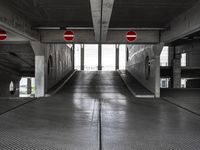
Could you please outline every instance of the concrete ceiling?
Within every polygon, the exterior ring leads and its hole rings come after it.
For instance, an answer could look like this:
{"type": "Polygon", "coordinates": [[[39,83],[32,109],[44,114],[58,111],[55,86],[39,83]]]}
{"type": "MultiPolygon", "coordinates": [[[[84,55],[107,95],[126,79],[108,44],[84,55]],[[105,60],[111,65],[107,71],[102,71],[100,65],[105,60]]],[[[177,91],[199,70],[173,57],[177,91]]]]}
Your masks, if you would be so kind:
{"type": "Polygon", "coordinates": [[[5,69],[8,70],[13,71],[18,74],[22,76],[34,76],[34,72],[35,56],[30,44],[26,43],[28,44],[0,44],[0,67],[5,69]]]}
{"type": "Polygon", "coordinates": [[[90,0],[9,0],[14,7],[25,16],[32,22],[33,26],[46,26],[73,27],[92,27],[92,21],[90,5],[90,0]]]}
{"type": "Polygon", "coordinates": [[[134,27],[167,27],[167,24],[174,18],[185,11],[193,6],[198,0],[115,0],[113,11],[110,24],[110,27],[114,28],[115,27],[119,28],[125,27],[123,28],[134,27]]]}
{"type": "MultiPolygon", "coordinates": [[[[115,0],[110,23],[110,27],[124,28],[133,27],[166,27],[170,20],[171,20],[180,14],[193,6],[198,0],[137,0],[115,0]]],[[[25,16],[31,20],[33,26],[48,26],[71,27],[91,27],[93,26],[91,13],[90,0],[29,0],[9,0],[13,6],[25,16]]]]}

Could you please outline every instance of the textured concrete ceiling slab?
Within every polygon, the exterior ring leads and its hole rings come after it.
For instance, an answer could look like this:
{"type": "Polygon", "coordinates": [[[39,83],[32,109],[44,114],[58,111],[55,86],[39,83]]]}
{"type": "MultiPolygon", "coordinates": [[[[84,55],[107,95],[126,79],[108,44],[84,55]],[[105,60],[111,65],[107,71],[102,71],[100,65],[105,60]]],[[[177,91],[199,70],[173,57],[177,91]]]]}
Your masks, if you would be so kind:
{"type": "Polygon", "coordinates": [[[33,26],[46,26],[73,27],[91,27],[93,26],[92,21],[90,5],[90,0],[10,0],[11,4],[20,12],[25,16],[32,22],[33,26]]]}
{"type": "Polygon", "coordinates": [[[34,76],[35,57],[34,53],[30,45],[31,44],[0,44],[0,66],[10,70],[14,71],[23,76],[34,76]]]}
{"type": "Polygon", "coordinates": [[[198,0],[115,0],[113,11],[110,24],[110,27],[122,27],[126,28],[131,27],[166,27],[169,22],[174,18],[185,11],[193,6],[198,0]]]}

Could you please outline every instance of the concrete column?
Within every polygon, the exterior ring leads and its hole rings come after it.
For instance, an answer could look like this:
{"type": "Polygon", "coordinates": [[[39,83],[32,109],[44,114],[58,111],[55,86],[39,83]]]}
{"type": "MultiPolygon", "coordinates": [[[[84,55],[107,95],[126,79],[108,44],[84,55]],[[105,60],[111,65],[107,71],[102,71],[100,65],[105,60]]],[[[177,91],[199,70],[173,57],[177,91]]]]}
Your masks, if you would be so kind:
{"type": "Polygon", "coordinates": [[[173,46],[169,46],[168,57],[168,66],[173,66],[173,61],[174,57],[175,47],[173,46]]]}
{"type": "Polygon", "coordinates": [[[102,70],[102,44],[99,44],[98,47],[98,70],[102,70]]]}
{"type": "Polygon", "coordinates": [[[45,96],[46,89],[46,85],[45,81],[47,77],[46,78],[45,71],[45,56],[35,56],[35,83],[36,87],[35,94],[36,97],[41,97],[45,96]]]}
{"type": "Polygon", "coordinates": [[[81,55],[81,70],[84,70],[84,44],[81,44],[81,53],[80,51],[81,55]]]}
{"type": "Polygon", "coordinates": [[[121,45],[117,44],[116,45],[116,59],[115,57],[116,61],[116,63],[115,66],[116,64],[115,69],[118,70],[119,68],[119,46],[121,45]]]}
{"type": "Polygon", "coordinates": [[[175,58],[173,60],[173,75],[172,82],[173,88],[181,88],[181,54],[175,54],[175,58]]]}
{"type": "Polygon", "coordinates": [[[31,82],[31,78],[27,78],[27,94],[31,94],[32,89],[31,82]]]}
{"type": "Polygon", "coordinates": [[[129,50],[127,46],[126,48],[126,62],[128,62],[129,58],[129,50]]]}
{"type": "Polygon", "coordinates": [[[46,65],[47,67],[45,60],[45,51],[44,44],[42,44],[39,42],[31,42],[31,45],[34,51],[35,55],[35,89],[36,87],[35,92],[35,97],[41,97],[45,96],[45,94],[47,90],[47,72],[46,65]]]}
{"type": "Polygon", "coordinates": [[[74,49],[75,51],[75,46],[74,43],[71,49],[72,52],[71,56],[72,60],[71,58],[72,62],[72,68],[74,71],[75,67],[75,58],[74,54],[75,56],[74,49]]]}

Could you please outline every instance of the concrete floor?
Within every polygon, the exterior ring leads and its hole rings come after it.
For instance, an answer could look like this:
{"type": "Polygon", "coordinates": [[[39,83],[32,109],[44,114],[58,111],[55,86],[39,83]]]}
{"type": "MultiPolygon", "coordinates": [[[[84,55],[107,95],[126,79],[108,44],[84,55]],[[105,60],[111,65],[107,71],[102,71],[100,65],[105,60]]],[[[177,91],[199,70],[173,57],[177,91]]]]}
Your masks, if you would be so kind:
{"type": "Polygon", "coordinates": [[[161,89],[161,96],[168,101],[175,104],[192,112],[200,116],[200,89],[161,89]]]}
{"type": "Polygon", "coordinates": [[[49,150],[53,149],[66,150],[96,150],[100,147],[104,150],[134,150],[132,149],[142,150],[146,149],[151,150],[161,150],[178,149],[195,150],[200,149],[200,118],[196,115],[168,103],[160,99],[138,99],[133,97],[127,89],[119,76],[116,72],[78,72],[55,96],[47,98],[43,98],[33,101],[14,110],[0,116],[0,150],[12,149],[29,150],[49,150]]]}
{"type": "Polygon", "coordinates": [[[6,113],[6,112],[16,108],[17,107],[19,107],[24,104],[34,99],[35,98],[1,98],[0,101],[0,115],[6,113]]]}

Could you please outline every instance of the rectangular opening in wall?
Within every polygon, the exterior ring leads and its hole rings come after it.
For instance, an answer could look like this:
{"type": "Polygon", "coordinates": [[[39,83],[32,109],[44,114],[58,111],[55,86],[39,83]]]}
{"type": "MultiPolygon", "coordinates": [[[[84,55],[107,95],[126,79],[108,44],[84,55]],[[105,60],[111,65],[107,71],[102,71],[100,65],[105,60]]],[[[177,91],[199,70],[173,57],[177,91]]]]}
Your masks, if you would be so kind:
{"type": "Polygon", "coordinates": [[[98,61],[98,44],[85,44],[84,47],[84,52],[85,50],[84,55],[84,59],[85,57],[84,62],[84,66],[85,64],[84,69],[86,71],[97,71],[98,61]]]}
{"type": "Polygon", "coordinates": [[[121,70],[125,70],[126,66],[126,45],[124,44],[120,44],[119,49],[119,69],[121,70]]]}
{"type": "Polygon", "coordinates": [[[169,47],[168,46],[164,46],[164,47],[161,53],[160,58],[160,66],[168,66],[168,57],[169,53],[168,55],[169,51],[169,47]]]}
{"type": "Polygon", "coordinates": [[[181,66],[184,67],[186,66],[186,53],[182,53],[184,54],[181,54],[181,66]]]}
{"type": "Polygon", "coordinates": [[[19,97],[34,97],[35,95],[35,78],[31,77],[22,77],[20,81],[19,90],[19,97]]]}
{"type": "Polygon", "coordinates": [[[116,45],[114,44],[103,44],[102,47],[102,70],[105,71],[114,71],[115,69],[115,61],[116,45]]]}
{"type": "Polygon", "coordinates": [[[161,78],[160,81],[160,88],[169,88],[169,84],[170,78],[161,78]]]}
{"type": "Polygon", "coordinates": [[[74,51],[74,61],[75,69],[80,70],[80,66],[81,52],[81,48],[80,44],[75,44],[74,51]]]}
{"type": "Polygon", "coordinates": [[[181,88],[186,88],[186,84],[187,80],[186,78],[182,78],[181,81],[181,88]]]}

